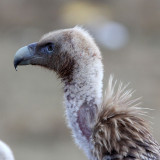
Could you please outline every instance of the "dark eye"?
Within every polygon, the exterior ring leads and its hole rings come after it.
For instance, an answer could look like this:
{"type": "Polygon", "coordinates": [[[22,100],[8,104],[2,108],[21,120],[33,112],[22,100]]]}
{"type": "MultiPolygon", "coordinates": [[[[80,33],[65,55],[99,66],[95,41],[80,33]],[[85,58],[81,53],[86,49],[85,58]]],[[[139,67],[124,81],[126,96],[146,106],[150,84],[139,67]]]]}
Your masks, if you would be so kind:
{"type": "Polygon", "coordinates": [[[46,52],[49,53],[53,53],[54,49],[54,44],[52,43],[48,44],[46,46],[46,52]]]}

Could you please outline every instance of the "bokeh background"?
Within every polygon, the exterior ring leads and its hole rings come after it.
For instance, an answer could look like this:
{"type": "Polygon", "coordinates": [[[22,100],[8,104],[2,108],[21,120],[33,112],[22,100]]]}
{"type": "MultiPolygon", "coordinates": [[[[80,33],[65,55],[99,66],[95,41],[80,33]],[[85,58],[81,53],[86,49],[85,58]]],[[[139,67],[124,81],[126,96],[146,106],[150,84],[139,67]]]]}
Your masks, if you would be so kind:
{"type": "Polygon", "coordinates": [[[86,158],[80,150],[75,145],[71,137],[70,131],[66,126],[64,113],[62,85],[54,73],[45,70],[38,67],[27,66],[18,68],[18,72],[15,71],[13,65],[13,58],[16,51],[21,47],[29,43],[39,40],[44,33],[57,29],[72,27],[76,25],[80,25],[87,29],[95,38],[97,43],[100,47],[103,55],[104,69],[104,84],[106,85],[110,73],[114,73],[116,78],[126,83],[131,81],[131,87],[137,90],[135,97],[143,96],[143,102],[142,106],[154,109],[148,113],[152,118],[147,118],[152,124],[153,134],[160,143],[160,0],[153,0],[98,0],[86,1],[70,0],[0,0],[0,138],[10,145],[13,150],[16,160],[30,160],[34,159],[43,160],[69,159],[85,160],[86,158]]]}

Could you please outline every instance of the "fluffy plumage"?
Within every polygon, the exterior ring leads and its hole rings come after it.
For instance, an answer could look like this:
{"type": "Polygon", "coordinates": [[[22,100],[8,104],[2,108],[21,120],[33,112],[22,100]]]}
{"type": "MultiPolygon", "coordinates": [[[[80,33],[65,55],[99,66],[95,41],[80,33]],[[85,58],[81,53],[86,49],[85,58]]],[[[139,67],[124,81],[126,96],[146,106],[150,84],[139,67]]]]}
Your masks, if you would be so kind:
{"type": "Polygon", "coordinates": [[[121,160],[126,159],[140,159],[144,160],[149,159],[160,159],[160,147],[153,138],[149,130],[148,126],[146,122],[141,116],[146,113],[141,108],[137,106],[140,104],[136,102],[140,99],[131,99],[133,91],[131,90],[126,90],[127,85],[123,86],[121,82],[117,89],[115,92],[116,82],[113,82],[113,77],[111,76],[109,81],[108,88],[106,94],[104,98],[104,102],[101,109],[99,111],[98,115],[92,136],[94,147],[93,151],[94,155],[100,159],[117,159],[121,160]]]}
{"type": "Polygon", "coordinates": [[[64,85],[64,98],[66,109],[66,117],[68,124],[72,131],[73,136],[77,145],[82,148],[90,160],[108,160],[112,159],[121,160],[131,159],[152,160],[158,160],[160,155],[159,146],[153,139],[144,119],[139,116],[144,113],[135,104],[136,100],[129,100],[132,95],[132,91],[125,91],[125,87],[120,84],[116,92],[114,89],[116,85],[110,77],[110,79],[106,96],[104,98],[104,104],[102,101],[102,90],[103,68],[100,50],[88,32],[78,26],[73,28],[55,31],[47,34],[42,37],[39,42],[26,46],[17,51],[14,61],[15,68],[19,65],[38,65],[47,68],[56,72],[64,85]]]}

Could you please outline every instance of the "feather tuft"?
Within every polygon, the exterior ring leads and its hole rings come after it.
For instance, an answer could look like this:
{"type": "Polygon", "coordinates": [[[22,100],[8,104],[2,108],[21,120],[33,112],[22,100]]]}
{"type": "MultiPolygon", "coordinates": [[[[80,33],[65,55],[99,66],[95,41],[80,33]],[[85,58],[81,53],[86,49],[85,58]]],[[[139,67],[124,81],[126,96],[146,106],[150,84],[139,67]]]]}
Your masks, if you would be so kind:
{"type": "Polygon", "coordinates": [[[151,155],[155,159],[160,159],[160,146],[156,143],[151,134],[149,130],[148,124],[146,122],[141,116],[146,114],[140,106],[139,108],[140,102],[138,101],[142,98],[132,99],[132,96],[135,91],[131,89],[127,90],[129,83],[127,85],[123,85],[122,81],[117,87],[117,81],[113,80],[112,74],[109,79],[108,85],[102,105],[99,111],[95,126],[93,130],[92,139],[94,146],[93,153],[99,160],[106,159],[109,155],[111,159],[117,158],[121,160],[132,157],[136,159],[141,159],[150,158],[151,155]]]}

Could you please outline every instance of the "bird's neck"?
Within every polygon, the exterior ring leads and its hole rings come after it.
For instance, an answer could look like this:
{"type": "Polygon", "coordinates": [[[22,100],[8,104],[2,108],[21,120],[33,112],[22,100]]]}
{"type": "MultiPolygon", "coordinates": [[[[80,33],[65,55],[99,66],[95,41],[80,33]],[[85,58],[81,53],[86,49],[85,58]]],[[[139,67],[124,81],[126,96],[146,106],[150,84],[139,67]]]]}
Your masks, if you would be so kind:
{"type": "Polygon", "coordinates": [[[90,137],[92,133],[92,127],[94,124],[97,112],[97,110],[101,103],[102,99],[102,86],[103,70],[101,62],[98,62],[95,67],[91,66],[85,67],[85,70],[81,69],[77,70],[74,74],[71,82],[65,82],[64,90],[64,94],[66,110],[66,115],[68,123],[68,126],[72,129],[73,135],[77,144],[82,148],[87,147],[89,148],[90,138],[90,137]],[[93,70],[90,69],[92,68],[93,70]]]}

